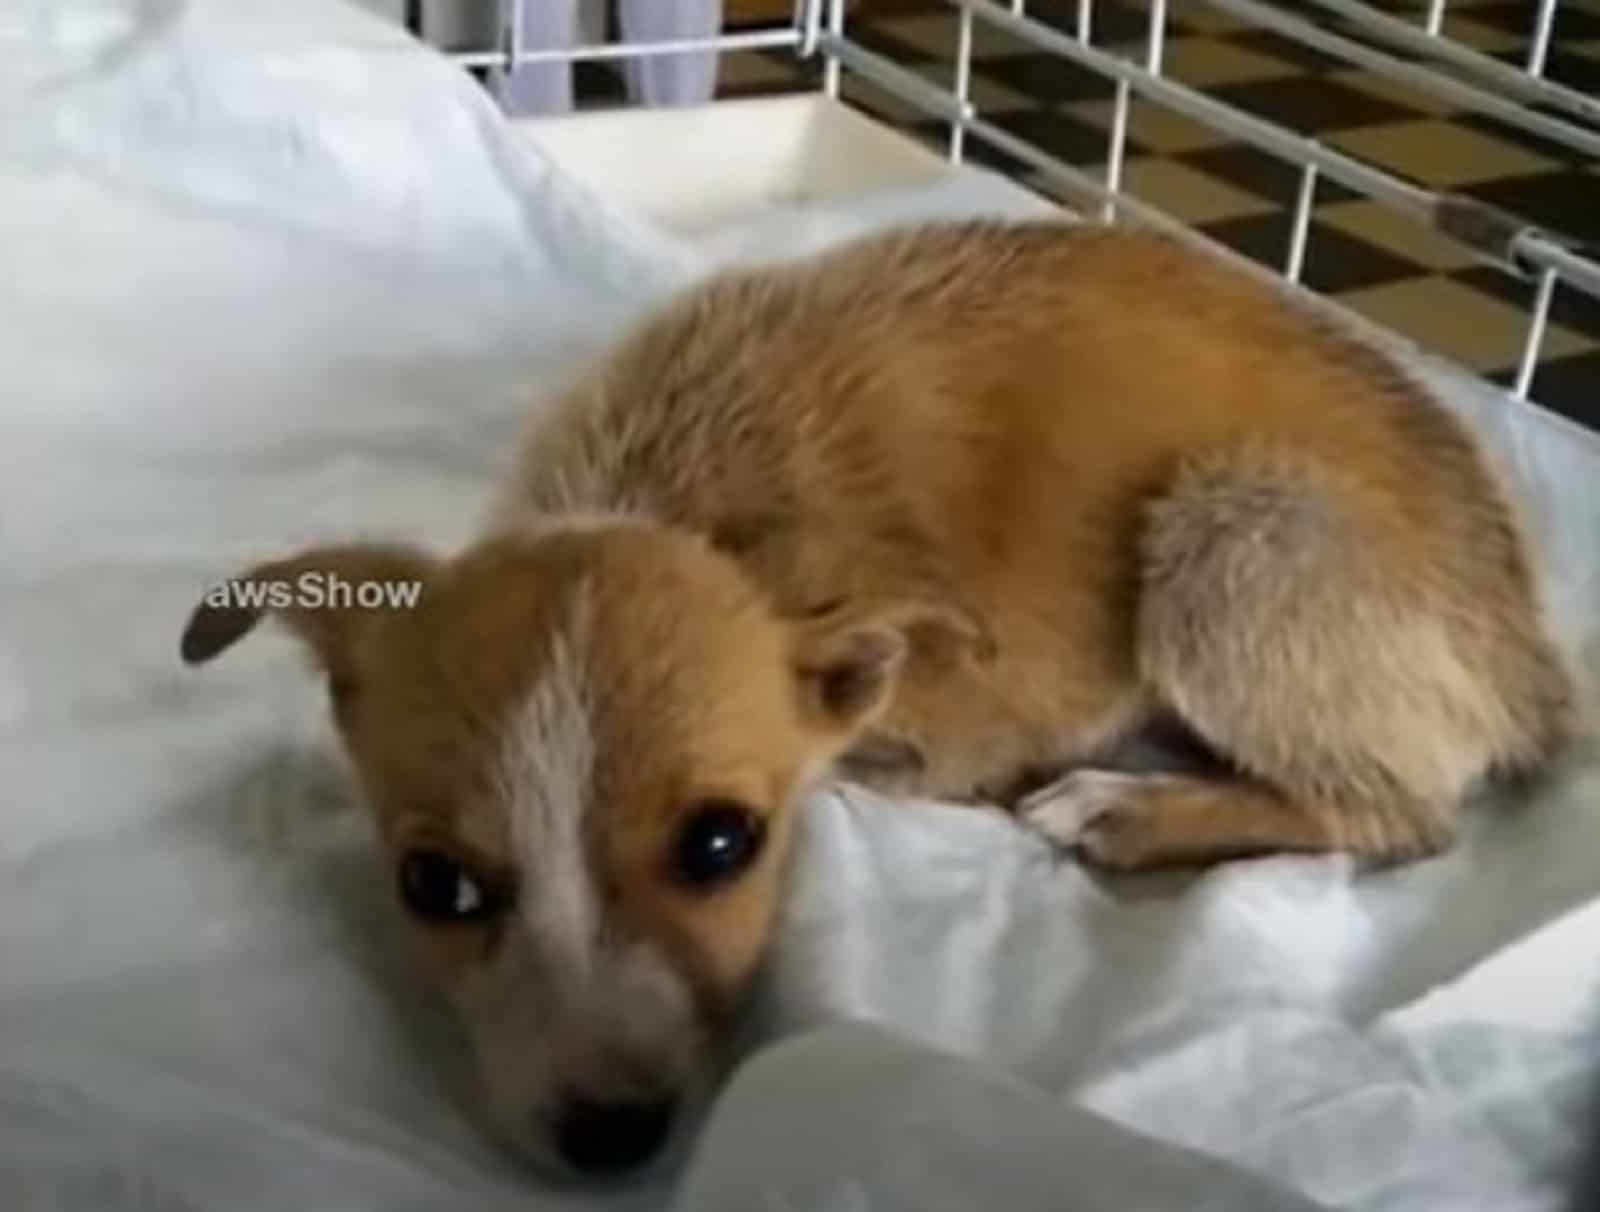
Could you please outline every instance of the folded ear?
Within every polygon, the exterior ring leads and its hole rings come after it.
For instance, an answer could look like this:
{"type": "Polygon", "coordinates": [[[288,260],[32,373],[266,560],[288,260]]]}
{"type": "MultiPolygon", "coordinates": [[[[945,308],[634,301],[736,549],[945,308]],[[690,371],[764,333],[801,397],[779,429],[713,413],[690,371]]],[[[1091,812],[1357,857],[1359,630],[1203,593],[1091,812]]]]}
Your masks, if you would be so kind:
{"type": "Polygon", "coordinates": [[[980,619],[967,610],[944,603],[914,600],[861,598],[827,604],[794,624],[793,664],[805,714],[819,724],[853,732],[877,717],[890,700],[895,680],[915,638],[922,634],[986,660],[993,656],[994,641],[980,619]]]}
{"type": "Polygon", "coordinates": [[[349,657],[361,629],[382,611],[415,607],[437,562],[419,549],[400,545],[352,544],[311,549],[286,559],[264,563],[209,590],[192,612],[179,644],[184,662],[193,666],[209,661],[238,642],[269,612],[289,625],[335,682],[349,673],[349,657]]]}

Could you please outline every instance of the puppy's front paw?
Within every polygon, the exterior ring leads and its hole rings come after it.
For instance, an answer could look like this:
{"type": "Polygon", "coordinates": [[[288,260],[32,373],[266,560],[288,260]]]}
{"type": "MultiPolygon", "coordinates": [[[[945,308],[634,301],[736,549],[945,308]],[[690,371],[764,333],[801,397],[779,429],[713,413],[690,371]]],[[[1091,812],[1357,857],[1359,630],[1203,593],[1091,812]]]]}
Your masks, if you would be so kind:
{"type": "Polygon", "coordinates": [[[1093,865],[1112,870],[1129,870],[1145,864],[1154,847],[1148,802],[1152,776],[1093,770],[1078,770],[1024,798],[1017,804],[1017,815],[1023,824],[1059,847],[1081,856],[1093,865]]]}

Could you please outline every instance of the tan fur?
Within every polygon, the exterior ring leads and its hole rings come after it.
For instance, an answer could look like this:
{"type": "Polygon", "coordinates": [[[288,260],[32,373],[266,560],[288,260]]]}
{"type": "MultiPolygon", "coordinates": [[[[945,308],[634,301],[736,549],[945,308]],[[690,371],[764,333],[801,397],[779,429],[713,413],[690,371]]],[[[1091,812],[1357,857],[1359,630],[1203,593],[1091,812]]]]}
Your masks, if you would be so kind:
{"type": "Polygon", "coordinates": [[[1411,786],[1440,813],[1485,766],[1534,764],[1566,728],[1568,680],[1543,633],[1529,562],[1508,503],[1464,429],[1381,357],[1332,332],[1270,291],[1162,238],[1114,231],[972,224],[879,237],[799,268],[729,277],[680,304],[624,346],[552,423],[535,427],[522,474],[512,480],[502,519],[579,507],[632,509],[718,538],[786,614],[828,596],[926,594],[970,610],[1002,644],[998,661],[951,669],[932,655],[907,670],[885,729],[915,741],[929,763],[917,789],[958,796],[1001,783],[1020,766],[1075,758],[1143,701],[1216,699],[1222,719],[1188,721],[1263,777],[1347,790],[1370,801],[1411,786]],[[1234,736],[1247,713],[1251,740],[1234,736]]]}
{"type": "MultiPolygon", "coordinates": [[[[661,947],[710,1008],[735,1004],[767,937],[795,800],[836,759],[889,787],[951,797],[992,798],[1028,772],[1088,766],[1153,715],[1175,715],[1232,766],[1219,776],[1077,772],[1021,801],[1022,819],[1091,859],[1121,869],[1279,849],[1345,849],[1380,861],[1424,854],[1448,842],[1462,793],[1487,772],[1538,767],[1571,728],[1572,686],[1543,627],[1531,560],[1508,501],[1465,429],[1388,363],[1259,284],[1161,237],[1109,229],[962,223],[877,236],[800,265],[724,276],[664,308],[535,425],[482,545],[433,570],[422,610],[339,630],[337,662],[361,688],[341,723],[374,802],[386,821],[420,818],[487,856],[507,854],[506,797],[484,794],[484,740],[536,683],[562,608],[581,589],[592,615],[584,647],[597,761],[583,820],[611,928],[661,947]],[[749,876],[711,897],[686,896],[661,874],[681,813],[707,793],[755,804],[775,824],[772,843],[749,876]]],[[[243,632],[235,622],[195,650],[205,657],[243,632]]]]}

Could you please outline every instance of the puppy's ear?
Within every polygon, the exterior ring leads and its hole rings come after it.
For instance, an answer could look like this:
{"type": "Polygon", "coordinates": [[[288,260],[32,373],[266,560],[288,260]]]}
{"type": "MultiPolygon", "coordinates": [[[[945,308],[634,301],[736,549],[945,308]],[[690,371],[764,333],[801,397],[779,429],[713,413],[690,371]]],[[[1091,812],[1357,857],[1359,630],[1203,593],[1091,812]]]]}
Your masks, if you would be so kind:
{"type": "Polygon", "coordinates": [[[993,640],[980,620],[967,610],[943,603],[904,599],[860,598],[826,604],[794,623],[793,664],[806,717],[825,727],[853,732],[873,721],[888,703],[900,669],[917,635],[971,652],[981,660],[993,657],[993,640]]]}
{"type": "Polygon", "coordinates": [[[353,648],[363,628],[382,610],[415,606],[426,591],[426,582],[437,561],[416,548],[398,545],[356,544],[311,549],[286,559],[264,563],[209,590],[191,614],[180,641],[180,655],[190,666],[207,662],[237,643],[268,613],[286,623],[307,646],[336,687],[349,676],[353,648]]]}

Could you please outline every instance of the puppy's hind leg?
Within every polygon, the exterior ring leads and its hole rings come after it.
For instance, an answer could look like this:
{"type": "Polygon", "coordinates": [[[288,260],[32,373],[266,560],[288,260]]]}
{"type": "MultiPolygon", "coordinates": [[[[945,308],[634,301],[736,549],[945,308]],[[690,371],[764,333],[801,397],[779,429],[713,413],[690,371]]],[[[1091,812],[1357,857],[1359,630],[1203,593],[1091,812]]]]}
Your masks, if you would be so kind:
{"type": "Polygon", "coordinates": [[[1151,692],[1239,771],[1221,779],[1078,772],[1019,806],[1033,827],[1100,863],[1121,869],[1203,862],[1270,850],[1347,851],[1378,861],[1398,861],[1440,850],[1452,839],[1457,806],[1468,785],[1497,764],[1514,762],[1537,745],[1561,707],[1566,686],[1544,647],[1532,603],[1493,579],[1516,562],[1429,550],[1428,537],[1386,512],[1386,503],[1339,470],[1292,451],[1244,445],[1190,459],[1178,472],[1169,491],[1150,505],[1141,547],[1141,593],[1136,631],[1140,674],[1151,692]],[[1488,605],[1497,625],[1477,623],[1488,605]]]}

